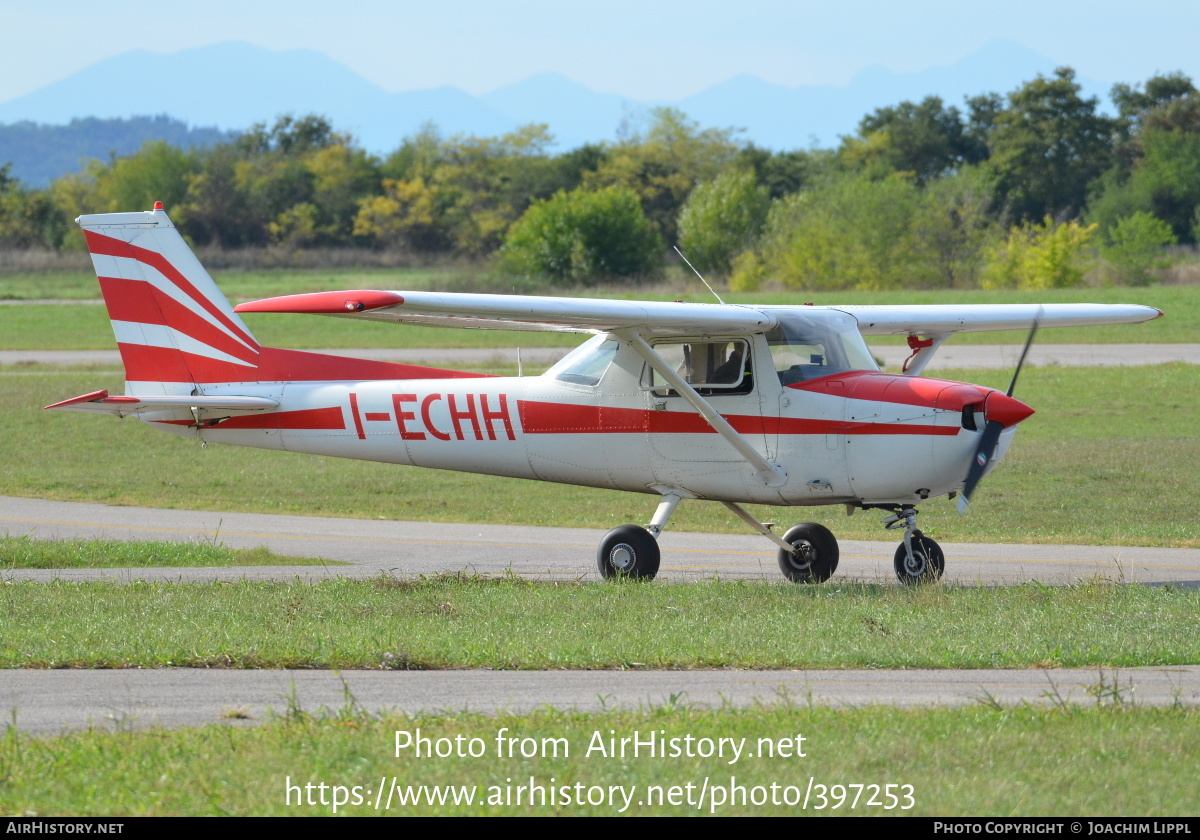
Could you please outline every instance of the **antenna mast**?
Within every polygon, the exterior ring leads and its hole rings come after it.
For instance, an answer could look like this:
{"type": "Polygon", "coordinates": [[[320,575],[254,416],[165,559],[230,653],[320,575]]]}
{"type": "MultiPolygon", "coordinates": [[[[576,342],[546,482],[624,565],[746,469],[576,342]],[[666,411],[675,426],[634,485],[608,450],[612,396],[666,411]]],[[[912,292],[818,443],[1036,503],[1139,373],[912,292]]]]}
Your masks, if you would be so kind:
{"type": "Polygon", "coordinates": [[[725,303],[715,290],[693,265],[689,261],[677,245],[673,248],[688,266],[716,298],[721,304],[725,303]]]}

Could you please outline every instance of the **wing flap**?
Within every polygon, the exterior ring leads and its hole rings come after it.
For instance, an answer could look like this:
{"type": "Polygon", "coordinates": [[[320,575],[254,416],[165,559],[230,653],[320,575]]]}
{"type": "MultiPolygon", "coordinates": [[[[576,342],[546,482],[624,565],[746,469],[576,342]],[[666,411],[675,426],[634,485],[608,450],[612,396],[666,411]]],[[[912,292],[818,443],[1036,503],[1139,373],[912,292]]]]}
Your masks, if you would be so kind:
{"type": "Polygon", "coordinates": [[[742,334],[766,330],[775,325],[775,317],[759,309],[727,304],[609,300],[578,298],[426,292],[390,292],[360,290],[287,296],[243,303],[235,308],[236,312],[315,313],[405,323],[464,328],[595,333],[631,328],[654,334],[742,334]]]}

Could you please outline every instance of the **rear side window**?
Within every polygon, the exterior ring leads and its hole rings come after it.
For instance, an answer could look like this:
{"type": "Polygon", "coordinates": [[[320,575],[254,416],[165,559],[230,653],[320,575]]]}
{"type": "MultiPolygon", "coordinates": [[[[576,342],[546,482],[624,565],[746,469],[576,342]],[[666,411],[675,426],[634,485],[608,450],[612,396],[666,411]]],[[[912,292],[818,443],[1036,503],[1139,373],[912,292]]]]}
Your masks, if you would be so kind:
{"type": "MultiPolygon", "coordinates": [[[[658,343],[654,348],[683,379],[703,394],[747,393],[752,389],[750,348],[746,340],[658,343]]],[[[642,387],[663,396],[673,393],[668,384],[658,372],[647,364],[643,372],[642,387]]]]}

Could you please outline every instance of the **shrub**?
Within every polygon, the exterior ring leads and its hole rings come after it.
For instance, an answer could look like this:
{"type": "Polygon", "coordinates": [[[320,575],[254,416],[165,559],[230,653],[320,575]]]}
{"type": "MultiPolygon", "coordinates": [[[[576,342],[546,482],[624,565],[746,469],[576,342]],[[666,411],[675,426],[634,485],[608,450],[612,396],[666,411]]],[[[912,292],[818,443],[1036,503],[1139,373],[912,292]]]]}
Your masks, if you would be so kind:
{"type": "Polygon", "coordinates": [[[663,243],[647,219],[635,194],[627,188],[613,186],[598,191],[576,190],[558,193],[550,199],[533,204],[509,231],[499,256],[502,269],[524,275],[545,277],[557,283],[595,284],[605,278],[643,279],[654,275],[660,269],[663,243]]]}
{"type": "Polygon", "coordinates": [[[1073,287],[1080,285],[1087,267],[1087,246],[1097,228],[1096,224],[1084,226],[1075,221],[1056,225],[1048,215],[1040,225],[1033,225],[1027,222],[1011,229],[1005,241],[989,249],[988,262],[984,269],[982,284],[985,289],[1015,288],[1029,290],[1073,287]]]}
{"type": "Polygon", "coordinates": [[[1177,240],[1169,224],[1144,211],[1139,211],[1119,220],[1109,233],[1109,244],[1102,246],[1102,253],[1119,280],[1130,285],[1144,286],[1149,284],[1154,278],[1151,272],[1167,268],[1171,262],[1170,255],[1164,251],[1165,246],[1176,244],[1177,240]]]}

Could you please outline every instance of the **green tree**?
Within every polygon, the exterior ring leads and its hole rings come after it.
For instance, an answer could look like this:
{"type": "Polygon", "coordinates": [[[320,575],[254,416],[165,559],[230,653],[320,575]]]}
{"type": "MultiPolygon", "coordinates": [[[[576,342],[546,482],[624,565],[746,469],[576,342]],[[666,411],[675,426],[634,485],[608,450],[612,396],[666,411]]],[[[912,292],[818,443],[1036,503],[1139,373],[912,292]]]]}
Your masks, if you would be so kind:
{"type": "Polygon", "coordinates": [[[97,187],[106,205],[106,210],[115,212],[150,209],[155,201],[162,201],[169,210],[177,207],[184,199],[187,189],[187,177],[198,168],[194,155],[161,141],[149,141],[135,154],[115,160],[97,174],[97,187]]]}
{"type": "Polygon", "coordinates": [[[857,136],[844,138],[839,156],[850,165],[884,173],[898,172],[911,174],[921,185],[955,170],[964,164],[975,163],[983,158],[983,149],[968,136],[960,113],[956,107],[945,107],[940,97],[930,96],[919,103],[903,102],[898,105],[878,109],[861,120],[857,136]]]}
{"type": "Polygon", "coordinates": [[[68,230],[68,218],[52,200],[48,192],[29,190],[10,175],[11,164],[0,165],[0,247],[24,249],[29,248],[61,249],[68,230]]]}
{"type": "Polygon", "coordinates": [[[936,284],[937,274],[926,243],[915,237],[913,223],[921,208],[922,194],[911,178],[899,174],[878,180],[860,172],[828,178],[823,184],[782,199],[772,206],[762,239],[760,267],[749,260],[738,262],[737,283],[743,288],[755,271],[793,288],[810,289],[860,288],[877,290],[936,284]]]}
{"type": "Polygon", "coordinates": [[[501,266],[514,273],[546,277],[557,283],[577,283],[591,285],[608,278],[638,279],[653,276],[660,269],[663,244],[642,211],[638,198],[632,191],[621,187],[609,187],[598,191],[590,191],[580,188],[534,204],[509,231],[500,254],[501,266]]]}
{"type": "Polygon", "coordinates": [[[992,171],[983,166],[966,166],[956,174],[928,184],[922,192],[919,207],[912,218],[912,237],[923,245],[922,251],[931,262],[936,285],[952,288],[971,288],[976,287],[984,261],[986,248],[1001,234],[1002,228],[990,211],[994,201],[995,181],[992,171]]]}
{"type": "Polygon", "coordinates": [[[1126,165],[1114,167],[1106,173],[1094,189],[1088,217],[1098,223],[1107,238],[1120,220],[1140,212],[1150,213],[1168,224],[1178,241],[1194,243],[1193,219],[1200,202],[1200,93],[1193,91],[1153,106],[1139,115],[1137,132],[1124,144],[1126,165]]]}
{"type": "Polygon", "coordinates": [[[996,172],[998,197],[1015,218],[1028,221],[1049,216],[1060,219],[1077,217],[1084,206],[1090,184],[1109,167],[1113,121],[1097,112],[1097,98],[1083,98],[1073,70],[1064,67],[1058,69],[1051,78],[1040,76],[1008,95],[1008,106],[996,116],[987,141],[990,149],[989,164],[996,172]]]}
{"type": "Polygon", "coordinates": [[[1167,268],[1170,264],[1171,258],[1165,247],[1176,244],[1177,240],[1169,225],[1147,212],[1139,211],[1120,220],[1109,233],[1107,243],[1101,246],[1102,255],[1115,272],[1117,279],[1130,285],[1145,286],[1154,280],[1153,272],[1167,268]]]}
{"type": "Polygon", "coordinates": [[[699,185],[693,190],[682,210],[678,224],[681,248],[702,271],[723,275],[729,274],[734,257],[752,246],[762,230],[771,203],[766,189],[757,185],[754,173],[747,171],[727,171],[711,182],[699,185]]]}
{"type": "Polygon", "coordinates": [[[630,190],[639,198],[645,214],[666,242],[678,240],[677,225],[681,209],[696,184],[712,180],[733,161],[741,148],[733,130],[704,129],[677,109],[660,108],[653,111],[650,127],[644,135],[636,134],[614,147],[596,169],[584,174],[583,184],[591,190],[616,185],[630,190]]]}

